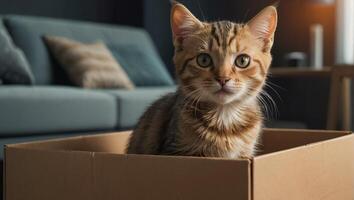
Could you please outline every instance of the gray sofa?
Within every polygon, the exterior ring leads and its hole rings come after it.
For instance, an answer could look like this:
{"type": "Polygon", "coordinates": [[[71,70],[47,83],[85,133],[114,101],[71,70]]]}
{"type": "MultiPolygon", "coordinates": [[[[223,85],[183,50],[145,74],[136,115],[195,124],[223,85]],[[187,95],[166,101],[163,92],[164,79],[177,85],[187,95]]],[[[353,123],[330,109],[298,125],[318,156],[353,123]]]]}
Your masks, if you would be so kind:
{"type": "MultiPolygon", "coordinates": [[[[144,30],[138,28],[63,20],[34,17],[9,15],[11,16],[2,16],[0,27],[0,44],[2,45],[0,53],[0,110],[0,145],[26,141],[86,134],[117,130],[130,129],[135,125],[139,117],[147,107],[155,100],[165,94],[174,91],[176,88],[173,81],[159,57],[149,36],[144,30]],[[71,85],[65,73],[52,57],[42,39],[43,35],[50,35],[63,36],[84,42],[93,42],[99,40],[103,41],[110,49],[127,73],[129,77],[136,85],[136,89],[130,91],[126,90],[92,90],[79,88],[71,85]]],[[[0,159],[4,158],[2,149],[0,150],[0,159]]]]}

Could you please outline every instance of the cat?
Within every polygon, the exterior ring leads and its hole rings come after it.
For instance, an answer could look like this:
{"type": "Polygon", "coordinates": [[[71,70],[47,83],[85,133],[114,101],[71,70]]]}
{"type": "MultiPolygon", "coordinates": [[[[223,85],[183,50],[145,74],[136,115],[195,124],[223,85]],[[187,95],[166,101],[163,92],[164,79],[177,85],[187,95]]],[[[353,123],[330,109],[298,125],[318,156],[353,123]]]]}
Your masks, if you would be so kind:
{"type": "Polygon", "coordinates": [[[277,9],[273,6],[269,6],[264,9],[247,23],[241,24],[228,21],[221,21],[209,23],[200,21],[183,5],[179,3],[173,3],[171,11],[171,25],[175,50],[174,61],[177,79],[179,86],[176,92],[167,95],[153,103],[141,117],[129,140],[126,150],[127,154],[144,154],[218,157],[238,159],[243,158],[248,159],[253,157],[256,151],[256,146],[263,124],[263,116],[258,98],[266,81],[267,73],[271,63],[272,57],[270,52],[272,47],[277,23],[277,9]]]}

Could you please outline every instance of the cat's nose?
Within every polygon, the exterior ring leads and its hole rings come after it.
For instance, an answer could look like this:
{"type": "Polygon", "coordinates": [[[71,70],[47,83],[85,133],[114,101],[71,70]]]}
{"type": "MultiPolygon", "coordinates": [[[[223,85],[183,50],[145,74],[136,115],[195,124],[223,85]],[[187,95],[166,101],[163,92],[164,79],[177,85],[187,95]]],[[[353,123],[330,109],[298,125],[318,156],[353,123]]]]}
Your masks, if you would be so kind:
{"type": "Polygon", "coordinates": [[[218,83],[222,86],[224,86],[230,79],[231,78],[223,77],[217,77],[219,78],[215,78],[218,83]]]}

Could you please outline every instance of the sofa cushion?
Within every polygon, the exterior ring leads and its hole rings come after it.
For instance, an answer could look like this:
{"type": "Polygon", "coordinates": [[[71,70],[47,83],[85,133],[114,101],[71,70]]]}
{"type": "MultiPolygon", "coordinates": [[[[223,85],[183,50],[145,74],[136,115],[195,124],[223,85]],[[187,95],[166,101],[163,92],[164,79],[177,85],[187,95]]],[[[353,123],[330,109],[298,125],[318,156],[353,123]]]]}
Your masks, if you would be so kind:
{"type": "Polygon", "coordinates": [[[11,39],[1,21],[0,26],[0,77],[5,84],[24,84],[29,85],[34,83],[34,78],[27,60],[24,55],[22,51],[14,45],[12,39],[11,39]]]}
{"type": "Polygon", "coordinates": [[[30,135],[54,132],[85,131],[92,130],[106,130],[115,128],[117,119],[117,111],[115,98],[111,95],[106,94],[89,90],[67,87],[61,87],[39,86],[34,87],[28,86],[2,86],[0,90],[0,137],[9,136],[30,135]]]}
{"type": "Polygon", "coordinates": [[[110,88],[133,89],[134,85],[122,67],[115,59],[104,43],[98,42],[86,44],[63,37],[51,36],[45,36],[44,40],[55,57],[69,76],[70,80],[78,86],[86,88],[110,88]]]}
{"type": "Polygon", "coordinates": [[[168,87],[140,87],[135,89],[131,91],[117,90],[103,90],[101,91],[112,95],[114,95],[118,103],[117,113],[118,117],[117,126],[123,129],[133,128],[136,124],[141,116],[147,108],[149,106],[156,100],[165,95],[176,90],[176,86],[170,86],[168,87]]]}
{"type": "MultiPolygon", "coordinates": [[[[36,79],[36,83],[40,84],[57,83],[64,78],[56,74],[65,74],[58,69],[61,69],[51,62],[48,52],[41,37],[44,35],[54,35],[66,37],[86,43],[100,40],[109,46],[126,45],[138,46],[150,56],[155,58],[162,66],[162,62],[158,55],[149,35],[143,29],[121,26],[116,26],[100,24],[95,23],[53,19],[37,17],[19,16],[5,16],[5,23],[14,41],[24,52],[32,68],[32,70],[36,79]],[[54,72],[57,76],[53,76],[54,72]]],[[[164,78],[160,85],[172,85],[173,83],[172,79],[167,72],[164,65],[162,69],[157,70],[161,74],[153,74],[157,77],[164,77],[164,78]]],[[[153,65],[149,67],[159,67],[159,65],[153,65]]],[[[140,66],[142,71],[144,66],[140,66]]],[[[148,85],[148,81],[145,83],[148,85]]]]}

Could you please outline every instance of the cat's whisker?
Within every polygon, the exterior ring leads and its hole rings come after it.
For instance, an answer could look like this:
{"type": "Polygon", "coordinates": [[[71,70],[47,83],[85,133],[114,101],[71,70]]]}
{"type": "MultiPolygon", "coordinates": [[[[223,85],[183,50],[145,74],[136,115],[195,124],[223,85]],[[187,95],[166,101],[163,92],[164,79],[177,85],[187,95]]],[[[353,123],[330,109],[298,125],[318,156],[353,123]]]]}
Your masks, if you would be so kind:
{"type": "MultiPolygon", "coordinates": [[[[269,82],[267,83],[266,81],[265,86],[266,88],[270,88],[277,96],[277,98],[281,101],[283,101],[280,95],[271,85],[273,83],[269,82]]],[[[279,87],[283,89],[285,89],[281,87],[276,85],[277,84],[273,84],[274,86],[279,87]]]]}
{"type": "Polygon", "coordinates": [[[185,110],[192,109],[193,107],[193,105],[195,100],[198,96],[195,97],[190,99],[187,100],[189,101],[185,101],[182,109],[185,110]]]}
{"type": "Polygon", "coordinates": [[[278,113],[279,113],[276,103],[273,99],[267,92],[263,90],[263,92],[262,90],[260,96],[266,103],[267,101],[267,105],[268,105],[271,112],[269,117],[276,118],[278,117],[278,113]],[[268,99],[269,101],[266,100],[268,99]]]}
{"type": "Polygon", "coordinates": [[[263,109],[264,114],[265,114],[266,119],[269,119],[270,118],[270,114],[268,109],[268,105],[266,101],[264,100],[262,96],[257,96],[257,98],[261,104],[261,105],[263,109]]]}
{"type": "Polygon", "coordinates": [[[196,97],[192,104],[192,106],[193,106],[195,107],[191,107],[194,109],[194,116],[197,116],[198,104],[198,103],[200,99],[201,95],[197,96],[199,97],[196,97]],[[194,104],[195,102],[195,105],[194,104]]]}
{"type": "Polygon", "coordinates": [[[263,93],[271,102],[273,106],[276,113],[275,112],[276,116],[278,114],[278,110],[277,105],[273,98],[272,99],[271,95],[268,95],[270,94],[265,91],[263,91],[263,93]]]}
{"type": "Polygon", "coordinates": [[[271,85],[277,87],[278,89],[287,90],[285,88],[272,82],[269,80],[268,80],[264,83],[267,85],[271,85]]]}
{"type": "Polygon", "coordinates": [[[188,108],[193,108],[193,106],[196,107],[198,106],[194,106],[195,101],[199,98],[200,98],[201,94],[200,93],[202,90],[202,88],[198,88],[193,91],[187,94],[183,100],[184,104],[183,109],[184,110],[188,108]],[[196,97],[193,98],[189,98],[193,96],[194,96],[196,97]],[[198,94],[199,92],[199,96],[198,94]]]}
{"type": "Polygon", "coordinates": [[[268,119],[272,119],[273,114],[272,114],[273,112],[271,108],[272,108],[271,104],[266,100],[265,99],[264,97],[260,95],[259,97],[258,95],[258,97],[263,105],[264,110],[266,118],[268,119]]]}
{"type": "Polygon", "coordinates": [[[183,85],[182,88],[185,89],[195,88],[195,86],[190,84],[191,85],[183,85]]]}

